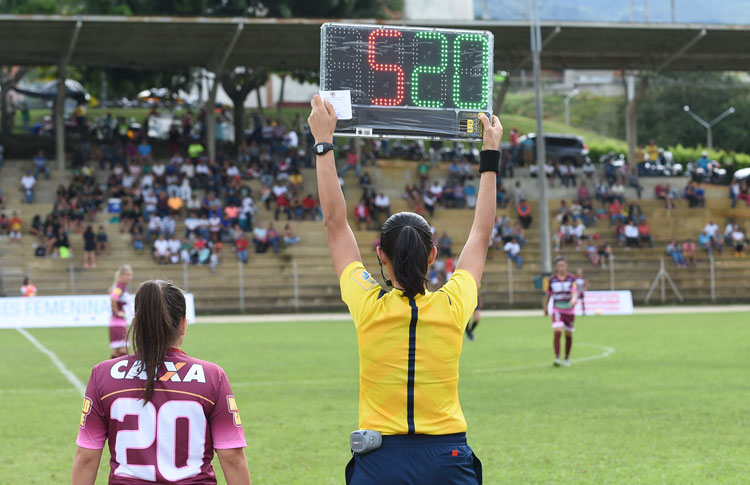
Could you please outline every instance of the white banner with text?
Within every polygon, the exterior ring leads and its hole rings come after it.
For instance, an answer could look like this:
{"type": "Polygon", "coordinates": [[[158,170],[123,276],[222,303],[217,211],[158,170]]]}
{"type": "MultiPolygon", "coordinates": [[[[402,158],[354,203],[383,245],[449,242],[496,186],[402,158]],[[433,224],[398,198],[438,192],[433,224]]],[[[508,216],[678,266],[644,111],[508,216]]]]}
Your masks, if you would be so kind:
{"type": "MultiPolygon", "coordinates": [[[[47,296],[24,298],[20,297],[0,298],[0,328],[13,328],[20,327],[27,328],[105,326],[109,324],[112,313],[111,301],[108,295],[71,295],[67,296],[47,296]]],[[[195,323],[194,294],[186,293],[186,315],[189,323],[195,323]]],[[[124,298],[127,302],[125,307],[126,319],[130,322],[133,317],[133,294],[126,294],[124,298]]]]}
{"type": "Polygon", "coordinates": [[[633,314],[633,305],[632,294],[630,290],[624,290],[620,291],[585,291],[583,302],[576,303],[575,312],[576,315],[584,315],[585,308],[585,315],[624,315],[633,314]]]}

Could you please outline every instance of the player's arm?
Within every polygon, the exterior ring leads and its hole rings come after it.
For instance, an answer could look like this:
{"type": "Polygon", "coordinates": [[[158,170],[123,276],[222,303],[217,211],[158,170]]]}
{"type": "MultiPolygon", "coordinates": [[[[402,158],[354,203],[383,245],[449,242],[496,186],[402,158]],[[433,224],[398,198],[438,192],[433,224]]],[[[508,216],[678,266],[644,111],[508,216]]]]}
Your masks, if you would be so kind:
{"type": "Polygon", "coordinates": [[[112,310],[114,315],[122,318],[126,317],[124,311],[120,311],[118,308],[118,299],[114,296],[110,296],[112,310]]]}
{"type": "Polygon", "coordinates": [[[72,476],[72,485],[94,485],[96,478],[102,453],[102,449],[89,449],[78,446],[74,458],[72,476]]]}
{"type": "Polygon", "coordinates": [[[575,308],[576,303],[578,299],[578,292],[577,283],[573,281],[572,285],[571,294],[571,298],[570,302],[571,308],[575,308]]]}
{"type": "Polygon", "coordinates": [[[551,293],[549,292],[547,292],[545,299],[544,305],[543,310],[544,308],[544,315],[548,317],[548,313],[549,303],[551,297],[551,293]]]}
{"type": "MultiPolygon", "coordinates": [[[[491,170],[481,174],[474,219],[469,236],[459,258],[456,268],[465,270],[471,274],[479,285],[481,280],[496,214],[496,194],[497,174],[491,170]]],[[[498,117],[493,115],[492,122],[484,115],[479,115],[484,129],[482,151],[499,151],[503,130],[498,117]]]]}
{"type": "MultiPolygon", "coordinates": [[[[321,156],[317,156],[316,173],[321,208],[324,218],[329,248],[337,276],[340,278],[344,270],[350,263],[361,260],[359,249],[354,235],[348,223],[346,202],[338,178],[333,150],[321,156]]],[[[312,110],[308,122],[316,143],[328,142],[332,143],[337,120],[336,114],[330,102],[324,100],[316,94],[311,101],[312,110]]]]}
{"type": "Polygon", "coordinates": [[[228,485],[251,485],[251,479],[245,454],[243,448],[234,448],[230,449],[217,449],[216,451],[228,485]]]}

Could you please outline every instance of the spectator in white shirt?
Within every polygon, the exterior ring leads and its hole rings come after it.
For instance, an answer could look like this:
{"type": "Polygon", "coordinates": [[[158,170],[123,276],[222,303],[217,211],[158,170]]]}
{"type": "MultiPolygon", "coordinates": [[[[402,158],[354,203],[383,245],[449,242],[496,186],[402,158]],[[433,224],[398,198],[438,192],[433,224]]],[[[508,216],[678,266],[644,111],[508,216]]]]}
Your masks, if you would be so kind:
{"type": "Polygon", "coordinates": [[[176,227],[175,221],[171,216],[167,215],[161,221],[161,230],[164,235],[169,238],[173,237],[175,230],[175,225],[176,227]]]}
{"type": "Polygon", "coordinates": [[[640,247],[640,241],[638,228],[632,220],[630,220],[624,229],[624,233],[626,240],[627,246],[631,247],[640,247]]]}
{"type": "Polygon", "coordinates": [[[157,163],[153,165],[151,171],[157,181],[163,182],[166,171],[166,167],[162,161],[158,161],[157,163]]]}
{"type": "Polygon", "coordinates": [[[196,194],[191,194],[191,196],[186,202],[186,207],[188,211],[200,211],[202,207],[201,202],[197,197],[196,194]]]}
{"type": "Polygon", "coordinates": [[[716,241],[718,237],[719,226],[712,220],[710,220],[706,225],[704,228],[704,232],[711,238],[717,242],[719,242],[720,241],[716,241]]]}
{"type": "Polygon", "coordinates": [[[297,147],[299,143],[299,139],[297,133],[294,131],[290,131],[287,135],[286,140],[287,138],[287,146],[291,149],[295,148],[297,147]]]}
{"type": "Polygon", "coordinates": [[[512,261],[517,265],[518,269],[521,269],[522,265],[522,258],[520,254],[521,248],[515,238],[505,243],[503,248],[505,252],[508,259],[512,261]]]}
{"type": "Polygon", "coordinates": [[[561,163],[558,167],[558,171],[560,175],[562,185],[566,187],[568,187],[569,181],[569,168],[567,164],[561,163]]]}
{"type": "Polygon", "coordinates": [[[154,177],[152,173],[146,173],[148,174],[144,174],[141,178],[140,186],[142,190],[153,187],[154,183],[154,177]]]}
{"type": "Polygon", "coordinates": [[[430,187],[429,191],[434,197],[437,201],[439,201],[443,192],[443,188],[438,181],[435,181],[431,187],[430,187]]]}
{"type": "Polygon", "coordinates": [[[183,164],[184,160],[182,156],[181,156],[179,152],[174,154],[170,160],[171,164],[179,166],[183,164]]]}
{"type": "Polygon", "coordinates": [[[170,255],[170,262],[173,264],[177,264],[180,259],[180,255],[181,245],[180,241],[173,236],[173,237],[168,240],[168,248],[170,255]]]}
{"type": "Polygon", "coordinates": [[[154,243],[154,249],[153,254],[155,261],[159,264],[165,264],[169,262],[170,254],[169,246],[169,242],[165,239],[163,234],[160,234],[158,238],[154,243]]]}
{"type": "Polygon", "coordinates": [[[742,232],[737,224],[734,224],[732,233],[730,235],[734,249],[734,257],[744,257],[745,238],[745,234],[742,232]]]}
{"type": "Polygon", "coordinates": [[[34,190],[36,182],[36,178],[27,170],[25,174],[21,179],[20,183],[23,190],[26,202],[30,204],[33,203],[34,197],[34,190]]]}
{"type": "Polygon", "coordinates": [[[184,177],[181,184],[178,189],[178,195],[182,200],[186,202],[190,200],[192,195],[192,189],[189,182],[188,178],[184,177]]]}
{"type": "Polygon", "coordinates": [[[188,217],[184,220],[185,230],[185,237],[197,236],[198,235],[201,223],[195,212],[190,212],[188,217]]]}
{"type": "Polygon", "coordinates": [[[386,214],[386,218],[391,216],[390,201],[389,197],[382,192],[375,197],[375,204],[376,212],[374,216],[376,220],[378,220],[380,213],[383,212],[386,214]]]}
{"type": "Polygon", "coordinates": [[[240,176],[240,172],[239,168],[235,165],[230,165],[227,169],[226,173],[228,177],[233,177],[239,178],[240,176]]]}
{"type": "Polygon", "coordinates": [[[288,188],[279,181],[275,182],[272,188],[272,192],[274,196],[274,198],[277,198],[282,195],[287,195],[288,193],[288,188]]]}
{"type": "Polygon", "coordinates": [[[152,214],[149,219],[147,228],[146,237],[146,244],[151,244],[151,236],[160,234],[162,226],[161,222],[161,218],[156,214],[152,214]]]}
{"type": "Polygon", "coordinates": [[[193,178],[195,175],[195,168],[193,164],[191,163],[183,163],[180,167],[180,173],[184,176],[189,179],[193,178]]]}

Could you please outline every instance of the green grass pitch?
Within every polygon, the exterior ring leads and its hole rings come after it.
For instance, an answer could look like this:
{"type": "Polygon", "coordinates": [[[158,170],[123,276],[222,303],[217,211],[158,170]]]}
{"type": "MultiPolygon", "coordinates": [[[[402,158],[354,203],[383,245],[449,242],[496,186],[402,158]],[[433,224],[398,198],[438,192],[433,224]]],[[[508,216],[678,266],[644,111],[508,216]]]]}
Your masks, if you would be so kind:
{"type": "MultiPolygon", "coordinates": [[[[750,329],[746,313],[579,317],[573,352],[574,364],[569,368],[552,368],[552,337],[548,318],[485,318],[476,331],[477,341],[465,341],[461,367],[461,403],[469,424],[468,441],[483,462],[486,484],[509,483],[739,483],[747,480],[750,451],[750,390],[748,348],[750,329]]],[[[358,365],[355,333],[351,322],[266,324],[210,324],[190,326],[184,349],[191,355],[218,363],[226,370],[237,397],[249,446],[246,451],[255,484],[341,484],[348,457],[348,433],[357,427],[358,365]]],[[[80,396],[52,363],[15,329],[0,331],[0,441],[0,482],[11,484],[56,484],[68,482],[81,403],[80,396]]],[[[52,351],[85,383],[93,365],[107,356],[107,332],[105,328],[33,329],[31,334],[52,351]]],[[[106,450],[97,483],[106,483],[109,468],[106,450]]]]}

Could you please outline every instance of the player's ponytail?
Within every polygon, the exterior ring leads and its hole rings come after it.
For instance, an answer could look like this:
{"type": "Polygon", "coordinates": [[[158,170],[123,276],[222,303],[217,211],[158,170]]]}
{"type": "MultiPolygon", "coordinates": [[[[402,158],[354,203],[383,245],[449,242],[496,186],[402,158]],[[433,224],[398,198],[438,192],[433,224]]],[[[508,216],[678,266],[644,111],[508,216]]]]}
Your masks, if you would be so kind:
{"type": "Polygon", "coordinates": [[[433,246],[431,230],[428,224],[424,218],[414,213],[403,212],[391,216],[384,224],[381,233],[381,248],[392,263],[393,277],[400,285],[405,296],[411,299],[418,294],[424,294],[427,281],[428,259],[433,246]]]}
{"type": "Polygon", "coordinates": [[[143,396],[144,401],[151,401],[154,391],[154,383],[159,367],[164,361],[168,348],[176,342],[180,334],[180,325],[186,314],[186,305],[183,293],[170,282],[159,280],[151,280],[143,283],[138,290],[135,297],[135,315],[131,328],[132,340],[135,352],[141,363],[140,371],[146,373],[146,386],[143,396]]]}

